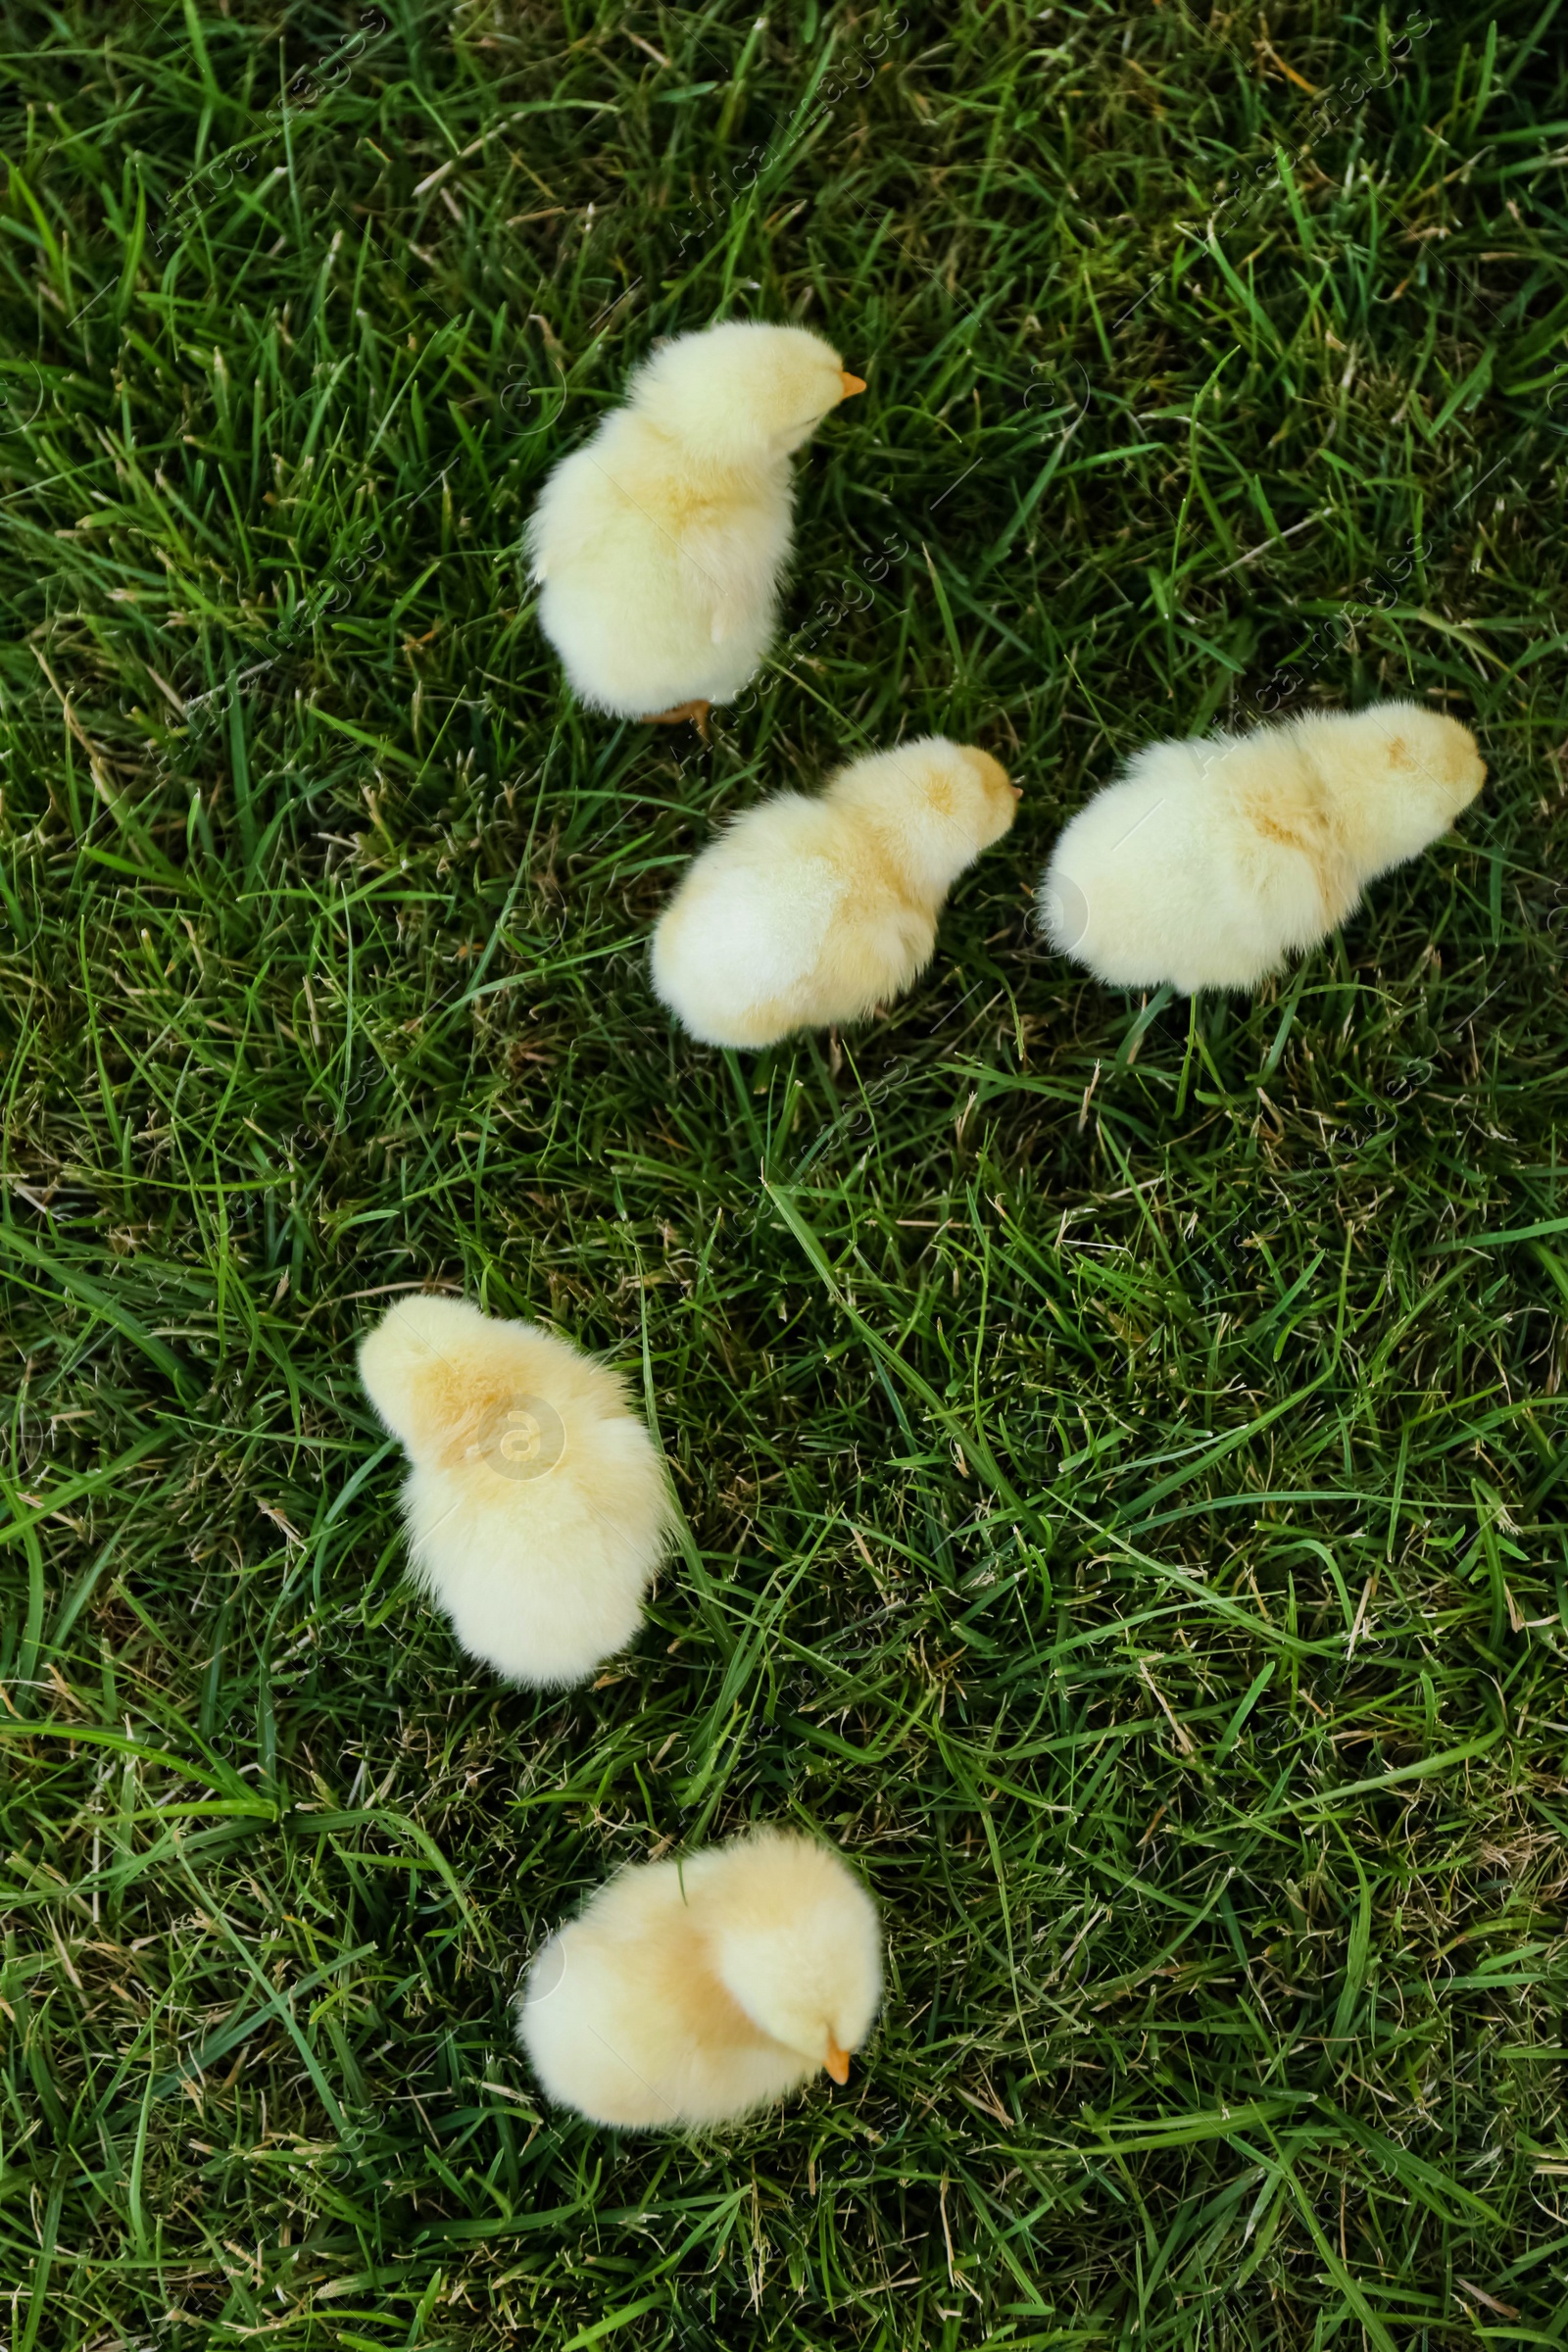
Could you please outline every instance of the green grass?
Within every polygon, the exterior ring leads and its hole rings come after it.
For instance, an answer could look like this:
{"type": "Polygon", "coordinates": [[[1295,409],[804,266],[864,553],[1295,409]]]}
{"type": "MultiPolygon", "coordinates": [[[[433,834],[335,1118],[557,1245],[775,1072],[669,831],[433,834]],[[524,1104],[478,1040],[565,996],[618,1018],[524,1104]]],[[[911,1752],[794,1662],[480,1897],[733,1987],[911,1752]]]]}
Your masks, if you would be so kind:
{"type": "Polygon", "coordinates": [[[1568,17],[1555,0],[1482,12],[981,6],[896,15],[475,0],[454,9],[112,5],[7,11],[0,267],[5,1324],[0,2267],[9,2352],[441,2347],[1398,2347],[1568,2345],[1568,1624],[1562,1435],[1568,1212],[1556,1127],[1564,1087],[1568,17]],[[659,334],[736,313],[821,324],[872,384],[805,456],[787,644],[711,752],[575,711],[533,623],[518,536],[539,483],[659,334]],[[1432,700],[1478,728],[1492,781],[1462,826],[1255,1003],[1122,1000],[1043,952],[1028,894],[1061,822],[1150,736],[1391,690],[1432,700]],[[544,1698],[499,1689],[403,1585],[395,1460],[355,1383],[355,1339],[396,1287],[433,1283],[548,1323],[626,1368],[656,1419],[690,1528],[637,1646],[590,1690],[544,1698]],[[508,2007],[537,1937],[612,1867],[770,1818],[813,1824],[848,1847],[886,1911],[887,2011],[853,2080],[718,2142],[622,2140],[541,2107],[508,2007]],[[980,739],[1025,785],[1018,827],[959,887],[926,982],[865,1031],[736,1060],[673,1036],[644,974],[650,923],[715,818],[904,728],[980,739]]]}

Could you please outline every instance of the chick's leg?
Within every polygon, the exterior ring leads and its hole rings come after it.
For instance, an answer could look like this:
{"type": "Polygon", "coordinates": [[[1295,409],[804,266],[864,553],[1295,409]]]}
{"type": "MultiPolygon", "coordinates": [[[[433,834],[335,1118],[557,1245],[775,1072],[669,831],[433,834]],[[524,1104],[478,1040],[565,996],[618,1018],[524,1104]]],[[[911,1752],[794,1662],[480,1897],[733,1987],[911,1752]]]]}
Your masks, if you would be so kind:
{"type": "Polygon", "coordinates": [[[711,705],[709,700],[698,699],[690,701],[660,713],[646,714],[640,723],[651,724],[676,724],[690,721],[695,725],[704,744],[711,741],[709,717],[711,705]]]}

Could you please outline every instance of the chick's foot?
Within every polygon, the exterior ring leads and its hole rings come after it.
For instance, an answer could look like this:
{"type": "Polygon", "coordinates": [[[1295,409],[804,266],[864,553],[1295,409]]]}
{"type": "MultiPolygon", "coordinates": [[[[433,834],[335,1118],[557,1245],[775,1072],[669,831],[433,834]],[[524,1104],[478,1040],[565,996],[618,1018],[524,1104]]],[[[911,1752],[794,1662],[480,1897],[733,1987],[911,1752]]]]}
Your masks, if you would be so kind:
{"type": "Polygon", "coordinates": [[[645,714],[640,724],[677,724],[689,721],[695,725],[704,744],[710,743],[711,737],[709,716],[712,704],[707,700],[692,700],[660,713],[645,714]]]}

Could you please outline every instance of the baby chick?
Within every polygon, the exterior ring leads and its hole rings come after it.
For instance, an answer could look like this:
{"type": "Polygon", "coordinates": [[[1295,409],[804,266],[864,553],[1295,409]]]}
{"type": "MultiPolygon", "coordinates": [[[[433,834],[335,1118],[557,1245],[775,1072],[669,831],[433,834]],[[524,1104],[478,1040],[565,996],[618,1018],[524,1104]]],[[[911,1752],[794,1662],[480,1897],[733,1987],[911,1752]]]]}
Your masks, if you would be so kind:
{"type": "Polygon", "coordinates": [[[630,1640],[642,1621],[642,1597],[671,1532],[671,1513],[663,1463],[627,1402],[620,1379],[568,1343],[525,1322],[490,1318],[470,1303],[417,1294],[396,1303],[361,1344],[360,1374],[377,1414],[408,1450],[412,1467],[402,1497],[415,1575],[449,1617],[462,1647],[510,1679],[538,1687],[575,1684],[630,1640]]]}
{"type": "Polygon", "coordinates": [[[931,736],[857,761],[839,771],[819,798],[781,793],[739,817],[695,860],[657,926],[651,949],[655,992],[700,1041],[711,1045],[760,1049],[800,1028],[857,1021],[909,987],[933,956],[938,916],[954,881],[1013,823],[1020,793],[988,753],[931,736]]]}
{"type": "Polygon", "coordinates": [[[545,485],[527,534],[533,580],[542,585],[539,621],[583,702],[615,715],[706,724],[709,707],[731,699],[755,673],[775,631],[778,585],[792,539],[791,455],[842,400],[865,389],[825,341],[805,329],[736,321],[675,338],[644,362],[632,378],[626,406],[605,417],[587,444],[558,465],[545,485]]]}
{"type": "Polygon", "coordinates": [[[1487,772],[1470,732],[1455,720],[1409,702],[1389,702],[1355,713],[1309,713],[1239,736],[1157,742],[1137,754],[1120,779],[1099,792],[1061,833],[1038,895],[1042,928],[1054,949],[1080,960],[1107,985],[1149,989],[1166,983],[1188,996],[1205,988],[1250,989],[1297,951],[1318,944],[1358,906],[1364,883],[1424,851],[1480,792],[1487,772]]]}
{"type": "Polygon", "coordinates": [[[535,1959],[518,2009],[518,2035],[549,2096],[601,2124],[634,2129],[698,2128],[728,2123],[782,2100],[824,2068],[838,2084],[848,2081],[849,2055],[868,2034],[881,1997],[880,1931],[874,1901],[837,1853],[808,1837],[767,1829],[684,1859],[629,1868],[601,1887],[572,1922],[558,1930],[535,1959]]]}

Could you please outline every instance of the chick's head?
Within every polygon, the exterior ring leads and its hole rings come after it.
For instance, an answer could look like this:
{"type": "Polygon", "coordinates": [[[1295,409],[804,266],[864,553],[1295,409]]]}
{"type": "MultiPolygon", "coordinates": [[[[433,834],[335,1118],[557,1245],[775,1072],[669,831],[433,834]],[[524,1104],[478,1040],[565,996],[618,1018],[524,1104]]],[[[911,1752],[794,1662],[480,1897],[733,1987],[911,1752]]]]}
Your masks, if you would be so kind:
{"type": "Polygon", "coordinates": [[[1336,719],[1317,719],[1316,726],[1336,728],[1333,750],[1342,805],[1363,845],[1367,869],[1377,870],[1414,857],[1442,835],[1481,791],[1488,771],[1470,730],[1457,720],[1412,702],[1387,702],[1336,719]]]}
{"type": "Polygon", "coordinates": [[[1011,826],[1022,795],[997,760],[976,746],[959,745],[942,737],[921,738],[853,764],[836,778],[832,795],[845,807],[861,810],[883,834],[891,837],[906,869],[923,884],[942,892],[1011,826]]]}
{"type": "Polygon", "coordinates": [[[381,1420],[407,1446],[417,1441],[431,1426],[458,1422],[466,1412],[474,1348],[493,1327],[471,1304],[446,1297],[416,1293],[395,1301],[360,1344],[359,1364],[362,1380],[381,1420]]]}
{"type": "Polygon", "coordinates": [[[743,465],[781,457],[801,446],[832,409],[865,385],[844,369],[839,355],[821,337],[803,329],[737,320],[674,338],[646,362],[632,383],[631,404],[647,420],[699,456],[723,465],[743,465]]]}
{"type": "Polygon", "coordinates": [[[872,1898],[838,1855],[808,1838],[768,1831],[724,1849],[722,1874],[711,1885],[707,1897],[716,1974],[739,2006],[763,2033],[842,2082],[848,2079],[850,2053],[865,2039],[880,2005],[882,1980],[880,1925],[872,1898]]]}
{"type": "Polygon", "coordinates": [[[397,1300],[359,1345],[360,1376],[376,1413],[416,1463],[447,1469],[483,1460],[502,1478],[538,1475],[525,1466],[544,1452],[548,1469],[566,1447],[568,1427],[580,1430],[585,1409],[595,1418],[625,1412],[616,1378],[564,1341],[526,1323],[487,1315],[469,1301],[427,1294],[413,1294],[397,1300]]]}
{"type": "Polygon", "coordinates": [[[960,783],[955,806],[960,822],[968,823],[977,852],[991,846],[1011,828],[1022,797],[1021,788],[1012,784],[1004,766],[991,755],[976,746],[959,746],[960,783]],[[962,780],[966,769],[968,782],[965,791],[962,780]]]}

